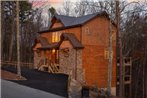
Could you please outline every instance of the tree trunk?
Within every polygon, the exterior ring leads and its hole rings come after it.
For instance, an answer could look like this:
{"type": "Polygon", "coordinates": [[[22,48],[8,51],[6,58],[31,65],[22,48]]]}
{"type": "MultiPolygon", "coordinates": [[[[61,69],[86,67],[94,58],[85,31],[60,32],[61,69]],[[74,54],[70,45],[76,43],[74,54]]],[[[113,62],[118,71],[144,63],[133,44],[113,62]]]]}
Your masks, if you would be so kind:
{"type": "MultiPolygon", "coordinates": [[[[113,56],[112,56],[112,23],[111,23],[111,20],[109,24],[109,36],[108,37],[110,37],[108,38],[109,40],[108,44],[109,45],[108,48],[109,48],[109,61],[108,61],[108,88],[107,88],[108,89],[108,98],[111,98],[111,85],[112,85],[112,60],[113,60],[113,56]]],[[[111,18],[111,13],[110,13],[110,18],[111,18]]],[[[112,4],[112,1],[111,1],[111,4],[112,4]]],[[[111,10],[112,10],[112,9],[111,10]]],[[[112,12],[112,11],[111,11],[112,12]]]]}
{"type": "Polygon", "coordinates": [[[119,4],[119,0],[115,0],[116,2],[116,13],[117,27],[117,37],[118,41],[117,39],[118,43],[117,42],[118,47],[117,47],[119,50],[119,59],[120,63],[119,74],[119,98],[124,98],[124,89],[123,76],[123,61],[122,48],[122,43],[121,39],[122,39],[120,31],[120,11],[119,4]]]}
{"type": "Polygon", "coordinates": [[[17,1],[16,4],[17,18],[17,73],[19,77],[21,77],[21,73],[20,60],[20,35],[19,31],[20,33],[19,26],[19,1],[17,1]]]}

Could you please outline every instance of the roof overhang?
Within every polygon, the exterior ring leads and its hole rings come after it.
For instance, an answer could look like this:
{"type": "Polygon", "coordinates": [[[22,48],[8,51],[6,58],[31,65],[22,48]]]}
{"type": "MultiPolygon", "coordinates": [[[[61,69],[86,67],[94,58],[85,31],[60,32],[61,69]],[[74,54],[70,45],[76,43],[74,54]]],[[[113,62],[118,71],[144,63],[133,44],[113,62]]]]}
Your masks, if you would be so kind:
{"type": "Polygon", "coordinates": [[[66,29],[79,27],[82,26],[81,23],[80,25],[76,25],[64,27],[55,28],[48,30],[38,32],[36,32],[40,34],[43,33],[51,32],[58,31],[66,29]]]}

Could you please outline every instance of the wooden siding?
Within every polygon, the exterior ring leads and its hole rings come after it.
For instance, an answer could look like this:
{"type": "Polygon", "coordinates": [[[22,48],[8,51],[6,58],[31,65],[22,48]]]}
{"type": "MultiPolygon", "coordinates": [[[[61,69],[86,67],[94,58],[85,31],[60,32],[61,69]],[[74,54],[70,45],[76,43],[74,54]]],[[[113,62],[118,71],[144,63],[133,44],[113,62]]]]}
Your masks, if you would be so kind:
{"type": "Polygon", "coordinates": [[[57,21],[52,25],[51,29],[52,28],[56,28],[63,27],[63,24],[61,22],[57,21]]]}
{"type": "MultiPolygon", "coordinates": [[[[96,85],[99,87],[107,87],[108,71],[108,59],[105,58],[105,50],[108,49],[108,41],[109,27],[109,23],[108,19],[103,16],[104,17],[97,17],[88,22],[82,26],[71,28],[66,29],[57,31],[55,32],[65,33],[63,32],[70,33],[74,33],[77,38],[77,39],[81,41],[81,42],[84,46],[84,48],[82,52],[82,65],[84,70],[85,68],[85,77],[87,85],[92,86],[92,85],[96,85]]],[[[116,87],[116,27],[113,26],[113,47],[113,67],[112,74],[113,72],[112,79],[112,86],[115,87],[116,87]]],[[[46,33],[42,33],[41,35],[42,37],[46,37],[48,40],[50,44],[52,40],[52,33],[55,33],[53,32],[50,32],[46,33]]],[[[59,27],[59,26],[56,22],[51,29],[55,27],[59,27]]],[[[66,47],[65,45],[64,47],[66,47]]],[[[68,44],[67,45],[68,47],[68,44]]]]}
{"type": "MultiPolygon", "coordinates": [[[[71,28],[58,31],[55,31],[61,33],[59,34],[66,33],[71,33],[75,34],[75,35],[79,41],[80,39],[81,41],[81,35],[80,30],[81,32],[81,27],[77,27],[75,28],[71,28]]],[[[50,44],[52,40],[52,33],[53,33],[55,32],[51,32],[47,33],[42,33],[41,35],[42,37],[46,37],[48,40],[50,44]]]]}
{"type": "MultiPolygon", "coordinates": [[[[91,85],[96,85],[99,87],[107,87],[108,71],[108,59],[105,58],[105,50],[108,49],[108,42],[109,26],[109,22],[107,18],[102,17],[99,17],[95,18],[89,22],[82,26],[82,42],[85,48],[84,47],[83,54],[83,67],[85,70],[85,76],[87,84],[88,85],[93,86],[91,85]]],[[[113,37],[114,35],[113,42],[113,69],[112,74],[113,72],[112,79],[112,86],[116,87],[116,42],[115,38],[116,34],[116,28],[113,27],[113,37]]]]}

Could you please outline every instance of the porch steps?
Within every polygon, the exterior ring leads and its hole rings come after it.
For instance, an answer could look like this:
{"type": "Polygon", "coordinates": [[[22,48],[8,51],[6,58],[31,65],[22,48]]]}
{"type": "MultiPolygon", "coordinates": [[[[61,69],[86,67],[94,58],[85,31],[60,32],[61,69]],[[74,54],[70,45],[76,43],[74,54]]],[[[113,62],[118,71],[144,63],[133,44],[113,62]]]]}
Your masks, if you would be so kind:
{"type": "Polygon", "coordinates": [[[50,73],[59,73],[59,71],[60,73],[59,68],[57,64],[54,64],[50,61],[45,62],[43,59],[41,59],[38,65],[38,67],[39,65],[38,70],[44,71],[48,71],[50,73]]]}
{"type": "Polygon", "coordinates": [[[59,69],[57,65],[56,64],[52,64],[52,62],[48,67],[48,72],[51,73],[59,73],[59,69]]]}

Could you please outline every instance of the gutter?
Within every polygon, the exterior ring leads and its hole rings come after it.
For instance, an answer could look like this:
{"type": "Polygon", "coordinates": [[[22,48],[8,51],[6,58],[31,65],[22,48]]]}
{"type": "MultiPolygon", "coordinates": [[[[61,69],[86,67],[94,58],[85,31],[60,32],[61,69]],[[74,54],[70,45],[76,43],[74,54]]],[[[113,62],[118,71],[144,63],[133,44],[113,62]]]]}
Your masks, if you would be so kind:
{"type": "Polygon", "coordinates": [[[40,33],[45,33],[57,31],[64,30],[65,29],[78,27],[83,26],[80,24],[78,25],[76,25],[64,27],[55,28],[48,30],[38,32],[36,33],[42,34],[40,33]]]}

